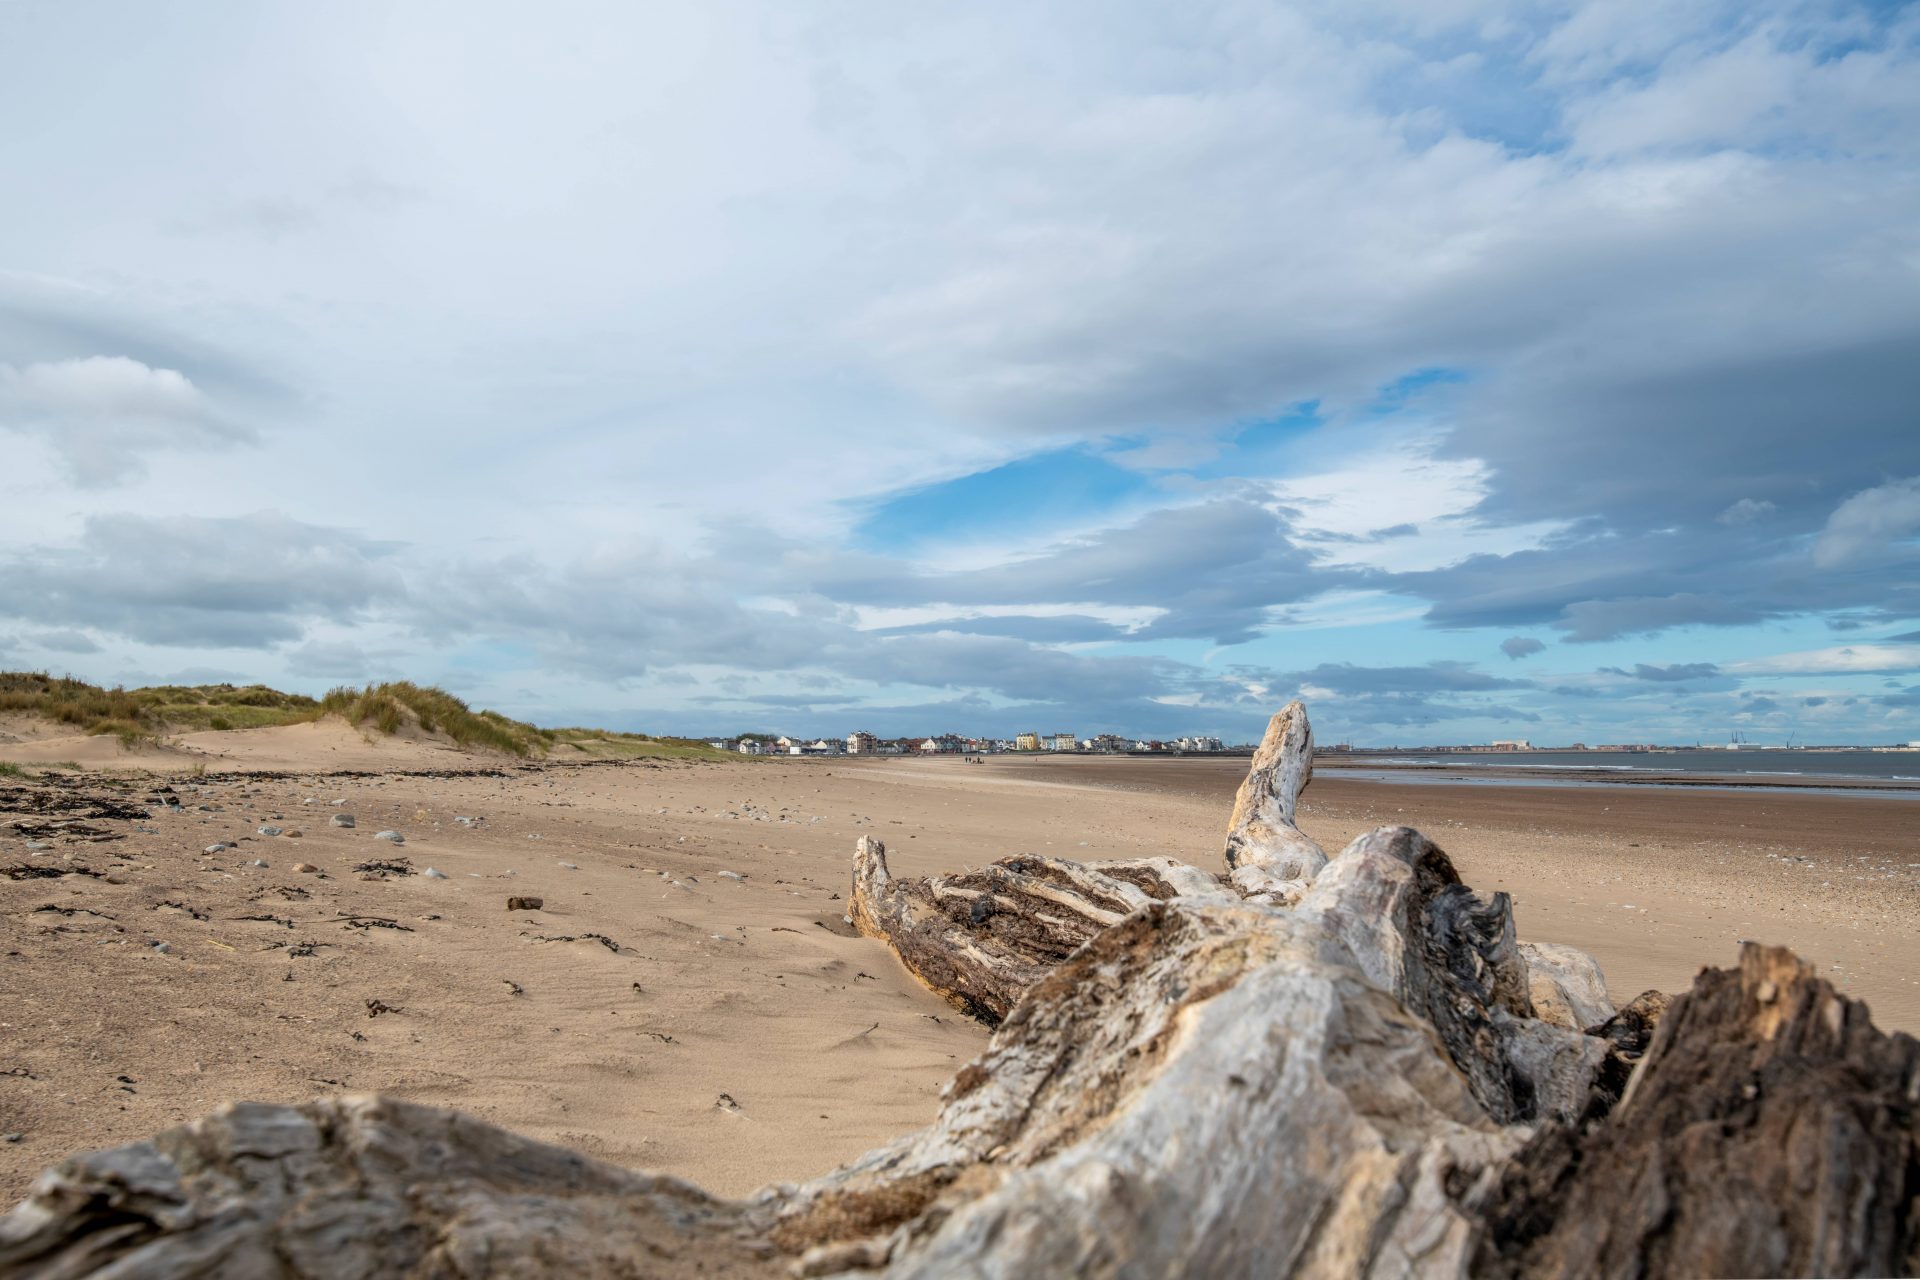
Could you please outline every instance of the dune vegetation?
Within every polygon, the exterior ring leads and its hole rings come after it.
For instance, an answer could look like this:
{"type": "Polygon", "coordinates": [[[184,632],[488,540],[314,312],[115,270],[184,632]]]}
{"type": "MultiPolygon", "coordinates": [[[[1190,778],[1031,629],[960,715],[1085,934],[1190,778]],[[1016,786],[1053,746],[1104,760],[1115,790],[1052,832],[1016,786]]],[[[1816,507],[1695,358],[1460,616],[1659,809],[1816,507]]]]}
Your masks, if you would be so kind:
{"type": "Polygon", "coordinates": [[[257,685],[154,686],[135,689],[105,688],[69,677],[55,677],[43,672],[0,672],[0,712],[37,715],[89,734],[114,734],[129,744],[184,730],[253,728],[315,720],[323,713],[318,700],[257,685]]]}
{"type": "Polygon", "coordinates": [[[55,677],[43,672],[0,672],[0,713],[36,715],[88,734],[114,734],[130,746],[180,732],[261,728],[311,722],[333,713],[364,731],[391,735],[409,731],[442,735],[463,747],[486,749],[525,758],[558,754],[560,759],[735,759],[698,741],[576,727],[549,731],[490,710],[477,710],[446,690],[405,681],[337,687],[318,699],[258,685],[171,685],[136,688],[104,688],[70,677],[55,677]]]}

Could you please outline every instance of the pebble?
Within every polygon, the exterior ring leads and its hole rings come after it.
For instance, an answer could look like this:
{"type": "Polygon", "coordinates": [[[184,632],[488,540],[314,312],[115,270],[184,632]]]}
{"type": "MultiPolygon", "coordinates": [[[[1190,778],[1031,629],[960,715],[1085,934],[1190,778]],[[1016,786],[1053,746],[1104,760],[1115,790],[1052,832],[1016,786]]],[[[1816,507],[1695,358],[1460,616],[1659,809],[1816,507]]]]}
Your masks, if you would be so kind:
{"type": "Polygon", "coordinates": [[[160,941],[155,941],[150,944],[152,949],[160,953],[166,954],[171,952],[171,948],[167,943],[160,941]]]}
{"type": "Polygon", "coordinates": [[[579,868],[577,864],[566,862],[559,862],[558,865],[565,869],[578,870],[579,868]]]}
{"type": "Polygon", "coordinates": [[[226,843],[222,842],[206,846],[203,850],[203,854],[208,855],[215,855],[228,849],[233,846],[226,843]]]}
{"type": "Polygon", "coordinates": [[[294,864],[292,871],[303,874],[311,874],[318,873],[319,868],[313,864],[303,862],[294,864]]]}
{"type": "Polygon", "coordinates": [[[53,848],[52,844],[45,842],[31,840],[26,843],[26,848],[30,851],[47,851],[53,848]]]}
{"type": "Polygon", "coordinates": [[[266,868],[270,865],[266,860],[257,858],[249,861],[248,865],[262,868],[266,868]]]}
{"type": "Polygon", "coordinates": [[[507,899],[507,907],[508,911],[523,910],[539,910],[543,908],[544,898],[533,896],[512,896],[507,899]]]}
{"type": "Polygon", "coordinates": [[[283,834],[283,829],[277,826],[269,825],[264,825],[257,829],[257,834],[270,837],[276,837],[283,834]]]}
{"type": "Polygon", "coordinates": [[[332,815],[329,820],[331,826],[339,828],[355,828],[356,822],[354,815],[345,812],[332,815]]]}
{"type": "Polygon", "coordinates": [[[406,839],[399,831],[385,830],[375,833],[374,839],[387,841],[397,845],[404,844],[406,839]]]}
{"type": "Polygon", "coordinates": [[[430,866],[421,873],[424,878],[435,879],[448,879],[446,874],[430,866]]]}
{"type": "Polygon", "coordinates": [[[717,873],[719,876],[733,879],[743,882],[746,878],[742,873],[724,870],[717,873]]]}

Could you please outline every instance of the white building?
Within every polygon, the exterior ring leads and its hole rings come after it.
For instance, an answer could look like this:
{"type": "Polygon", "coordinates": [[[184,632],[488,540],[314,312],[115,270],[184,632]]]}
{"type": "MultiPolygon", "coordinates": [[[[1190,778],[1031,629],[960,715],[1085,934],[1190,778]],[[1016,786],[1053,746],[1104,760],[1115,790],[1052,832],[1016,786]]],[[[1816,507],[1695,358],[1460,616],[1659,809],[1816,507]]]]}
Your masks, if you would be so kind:
{"type": "Polygon", "coordinates": [[[846,742],[846,751],[851,754],[874,754],[880,744],[878,739],[870,733],[863,731],[859,731],[848,735],[846,742]]]}

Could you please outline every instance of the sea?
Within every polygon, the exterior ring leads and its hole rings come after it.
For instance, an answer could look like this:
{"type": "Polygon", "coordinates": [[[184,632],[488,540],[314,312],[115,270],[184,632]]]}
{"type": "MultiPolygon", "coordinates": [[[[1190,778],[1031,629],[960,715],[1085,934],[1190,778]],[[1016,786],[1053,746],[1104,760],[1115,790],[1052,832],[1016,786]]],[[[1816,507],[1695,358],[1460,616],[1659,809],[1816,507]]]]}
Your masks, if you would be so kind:
{"type": "Polygon", "coordinates": [[[1805,779],[1815,782],[1875,781],[1920,783],[1920,751],[1820,750],[1735,750],[1679,749],[1644,753],[1573,751],[1401,753],[1371,753],[1338,758],[1341,769],[1433,769],[1467,770],[1483,768],[1540,772],[1549,776],[1556,771],[1588,773],[1713,775],[1730,778],[1751,778],[1756,784],[1767,779],[1805,779]]]}

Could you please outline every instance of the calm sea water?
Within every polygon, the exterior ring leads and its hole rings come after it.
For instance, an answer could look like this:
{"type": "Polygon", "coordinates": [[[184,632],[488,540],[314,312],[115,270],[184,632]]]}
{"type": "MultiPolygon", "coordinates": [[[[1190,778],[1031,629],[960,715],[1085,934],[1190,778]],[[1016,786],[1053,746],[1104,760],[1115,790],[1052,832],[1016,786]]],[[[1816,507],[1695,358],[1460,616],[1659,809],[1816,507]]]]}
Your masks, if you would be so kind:
{"type": "Polygon", "coordinates": [[[1893,752],[1773,750],[1756,751],[1681,750],[1640,754],[1604,752],[1442,753],[1410,752],[1350,757],[1354,766],[1369,768],[1419,768],[1441,766],[1454,769],[1492,767],[1501,769],[1607,771],[1626,773],[1685,774],[1849,780],[1920,780],[1920,751],[1893,752]]]}

